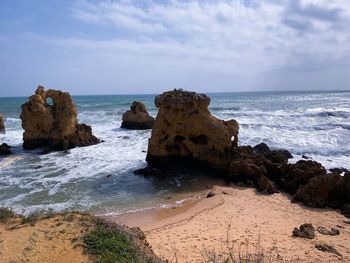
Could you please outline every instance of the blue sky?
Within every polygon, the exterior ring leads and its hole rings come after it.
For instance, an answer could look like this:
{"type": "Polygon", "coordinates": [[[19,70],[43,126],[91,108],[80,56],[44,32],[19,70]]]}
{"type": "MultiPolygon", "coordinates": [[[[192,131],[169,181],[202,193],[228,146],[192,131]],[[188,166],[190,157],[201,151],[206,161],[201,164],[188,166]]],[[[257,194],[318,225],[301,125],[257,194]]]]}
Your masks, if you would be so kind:
{"type": "Polygon", "coordinates": [[[51,88],[66,90],[74,94],[113,94],[156,93],[175,88],[181,88],[204,92],[268,90],[339,90],[350,89],[350,0],[224,0],[220,1],[208,0],[152,0],[121,0],[117,1],[107,0],[96,1],[88,0],[1,0],[0,5],[0,96],[26,96],[32,94],[38,84],[51,88]]]}

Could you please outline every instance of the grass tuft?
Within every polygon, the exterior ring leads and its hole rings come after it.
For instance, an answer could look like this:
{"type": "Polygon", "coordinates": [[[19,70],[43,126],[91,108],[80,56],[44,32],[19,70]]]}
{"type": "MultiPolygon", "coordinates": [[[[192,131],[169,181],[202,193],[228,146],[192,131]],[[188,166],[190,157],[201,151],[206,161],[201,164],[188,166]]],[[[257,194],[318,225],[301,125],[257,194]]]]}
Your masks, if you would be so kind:
{"type": "Polygon", "coordinates": [[[87,234],[84,239],[85,246],[88,253],[95,256],[98,258],[97,262],[102,263],[123,263],[132,262],[139,263],[144,262],[140,256],[138,252],[138,248],[134,245],[133,239],[131,235],[115,225],[112,225],[106,222],[98,220],[95,230],[87,234]]]}

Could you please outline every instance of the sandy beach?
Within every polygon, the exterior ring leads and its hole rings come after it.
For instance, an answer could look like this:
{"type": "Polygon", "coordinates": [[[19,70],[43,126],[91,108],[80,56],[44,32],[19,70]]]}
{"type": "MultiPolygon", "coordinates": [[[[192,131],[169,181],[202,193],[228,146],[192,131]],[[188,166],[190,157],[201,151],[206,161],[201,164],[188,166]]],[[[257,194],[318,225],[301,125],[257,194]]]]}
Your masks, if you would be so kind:
{"type": "Polygon", "coordinates": [[[264,254],[266,262],[350,262],[350,226],[349,221],[336,210],[326,209],[312,209],[296,203],[291,203],[288,195],[283,194],[265,195],[257,194],[254,189],[237,187],[214,186],[210,191],[215,193],[215,197],[205,198],[208,190],[198,194],[190,201],[177,208],[159,209],[136,213],[127,214],[109,219],[130,226],[137,226],[144,230],[148,241],[157,255],[172,262],[203,262],[208,257],[204,255],[214,252],[218,255],[223,255],[228,252],[228,248],[233,248],[234,253],[254,253],[258,250],[264,254]],[[323,235],[316,231],[316,238],[312,240],[292,237],[292,230],[304,223],[312,223],[314,227],[336,228],[340,230],[340,235],[335,236],[323,235]],[[319,251],[314,246],[320,243],[324,243],[332,246],[337,249],[342,256],[319,251]]]}

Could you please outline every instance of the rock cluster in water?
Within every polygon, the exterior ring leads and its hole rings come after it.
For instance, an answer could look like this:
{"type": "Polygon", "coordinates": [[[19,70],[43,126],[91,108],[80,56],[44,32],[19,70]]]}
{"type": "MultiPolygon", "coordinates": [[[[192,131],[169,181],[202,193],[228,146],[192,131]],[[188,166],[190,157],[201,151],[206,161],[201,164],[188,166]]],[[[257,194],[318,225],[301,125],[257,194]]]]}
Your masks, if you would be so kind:
{"type": "Polygon", "coordinates": [[[249,146],[238,146],[238,124],[236,120],[223,121],[211,115],[208,109],[210,98],[203,94],[178,90],[173,90],[156,97],[155,104],[159,110],[153,128],[151,137],[149,141],[147,156],[148,167],[137,171],[135,173],[148,175],[167,176],[169,169],[186,166],[207,171],[214,170],[216,174],[220,173],[227,181],[243,183],[255,187],[259,192],[270,194],[282,190],[293,195],[293,199],[312,207],[324,207],[341,208],[346,216],[350,214],[350,189],[350,172],[346,170],[334,170],[329,174],[321,164],[311,160],[301,160],[294,164],[288,163],[288,159],[293,157],[288,150],[272,150],[265,144],[260,144],[253,147],[249,146]]]}
{"type": "Polygon", "coordinates": [[[121,128],[124,128],[134,130],[139,130],[152,129],[154,121],[154,118],[148,113],[145,105],[141,102],[134,101],[131,106],[129,111],[127,111],[123,114],[121,128]]]}
{"type": "Polygon", "coordinates": [[[0,133],[4,133],[5,132],[4,119],[2,115],[0,113],[0,133]]]}
{"type": "Polygon", "coordinates": [[[48,147],[53,150],[63,150],[73,148],[77,146],[86,146],[95,144],[99,142],[99,139],[92,134],[91,127],[84,124],[78,124],[77,119],[77,109],[69,93],[51,89],[46,91],[43,86],[39,86],[36,91],[35,94],[29,97],[29,101],[22,105],[22,112],[21,114],[22,126],[24,130],[23,139],[24,140],[23,147],[26,149],[33,149],[41,147],[48,147]],[[52,104],[48,102],[48,98],[52,100],[52,104]]]}

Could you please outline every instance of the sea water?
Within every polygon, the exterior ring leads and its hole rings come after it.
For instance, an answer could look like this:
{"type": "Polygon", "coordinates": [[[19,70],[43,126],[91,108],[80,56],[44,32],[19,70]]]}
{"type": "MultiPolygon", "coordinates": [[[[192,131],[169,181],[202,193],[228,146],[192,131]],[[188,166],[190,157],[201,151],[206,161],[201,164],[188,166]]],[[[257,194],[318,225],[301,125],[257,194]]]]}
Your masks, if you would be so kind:
{"type": "MultiPolygon", "coordinates": [[[[5,117],[6,134],[0,134],[0,143],[5,142],[12,146],[14,154],[5,158],[0,158],[0,206],[9,206],[19,212],[29,213],[36,210],[51,208],[55,210],[90,210],[100,213],[122,213],[155,207],[166,206],[170,203],[169,198],[175,194],[182,194],[185,199],[185,195],[210,178],[184,174],[177,177],[162,180],[134,175],[132,171],[146,166],[145,158],[150,131],[131,131],[120,128],[122,115],[134,100],[144,102],[152,116],[156,116],[157,110],[154,104],[154,95],[118,95],[113,96],[74,96],[77,105],[79,122],[91,125],[95,135],[105,142],[92,146],[72,149],[67,152],[54,152],[47,154],[40,154],[41,150],[27,151],[22,149],[22,130],[20,116],[21,106],[27,98],[0,98],[0,111],[5,117]]],[[[253,92],[249,93],[235,93],[207,94],[211,97],[210,112],[221,119],[235,119],[240,123],[239,143],[253,145],[264,142],[273,148],[286,148],[296,157],[290,162],[295,162],[305,155],[323,164],[326,168],[339,167],[350,168],[350,92],[253,92]]]]}

